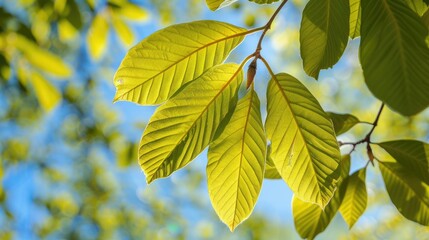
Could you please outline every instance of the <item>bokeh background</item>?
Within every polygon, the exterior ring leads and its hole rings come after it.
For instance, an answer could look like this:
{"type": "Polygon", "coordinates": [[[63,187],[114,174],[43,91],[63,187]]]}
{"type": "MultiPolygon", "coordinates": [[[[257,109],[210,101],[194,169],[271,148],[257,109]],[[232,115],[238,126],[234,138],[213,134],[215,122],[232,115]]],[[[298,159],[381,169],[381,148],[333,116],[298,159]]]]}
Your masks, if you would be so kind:
{"type": "MultiPolygon", "coordinates": [[[[137,146],[145,125],[156,107],[144,107],[128,102],[112,103],[115,90],[112,81],[116,69],[129,48],[158,29],[176,23],[204,19],[218,20],[249,28],[263,26],[278,5],[259,5],[243,0],[216,12],[209,12],[203,0],[0,0],[0,239],[300,239],[294,229],[290,203],[292,194],[282,180],[266,180],[256,207],[250,218],[232,233],[220,221],[211,207],[207,191],[205,172],[206,151],[185,168],[148,186],[137,162],[137,146]]],[[[299,23],[306,0],[291,0],[281,12],[264,42],[262,53],[276,72],[287,72],[302,80],[326,110],[342,113],[351,112],[363,121],[372,122],[381,103],[371,96],[364,83],[358,59],[358,39],[351,41],[339,63],[330,70],[322,71],[318,83],[304,74],[299,53],[299,23]]],[[[340,216],[336,217],[319,239],[429,239],[429,229],[404,219],[389,201],[377,167],[370,167],[367,175],[368,209],[350,232],[340,216]]],[[[374,140],[390,140],[403,138],[429,141],[429,111],[424,112],[412,118],[404,118],[386,108],[374,135],[374,140]]],[[[258,34],[254,34],[233,52],[227,61],[239,62],[255,49],[258,34]]],[[[260,63],[256,79],[256,87],[263,106],[269,74],[260,63]]],[[[370,129],[363,123],[339,138],[345,141],[359,140],[370,129]]],[[[364,149],[359,148],[352,156],[352,171],[367,164],[364,149]]],[[[387,157],[379,150],[380,158],[387,157]]]]}

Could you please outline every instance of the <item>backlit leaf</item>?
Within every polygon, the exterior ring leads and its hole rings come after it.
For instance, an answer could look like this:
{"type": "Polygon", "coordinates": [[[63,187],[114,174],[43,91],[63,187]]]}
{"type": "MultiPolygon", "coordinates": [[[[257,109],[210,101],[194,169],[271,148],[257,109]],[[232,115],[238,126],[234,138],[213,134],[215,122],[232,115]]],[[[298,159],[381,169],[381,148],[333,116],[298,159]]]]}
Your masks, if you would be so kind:
{"type": "Polygon", "coordinates": [[[260,4],[270,4],[274,2],[278,2],[280,0],[250,0],[248,1],[254,2],[260,4]]]}
{"type": "Polygon", "coordinates": [[[382,0],[378,1],[366,0],[362,0],[362,15],[361,34],[360,59],[366,83],[368,87],[374,95],[394,110],[406,116],[413,115],[425,109],[429,104],[429,49],[425,42],[428,31],[417,14],[410,9],[402,0],[382,0]]]}
{"type": "Polygon", "coordinates": [[[348,176],[350,169],[350,155],[346,155],[342,157],[341,166],[341,175],[338,181],[338,187],[333,197],[330,202],[326,205],[325,209],[321,209],[318,205],[307,202],[305,202],[294,196],[292,200],[292,208],[295,227],[300,236],[304,238],[312,239],[325,230],[333,218],[336,214],[340,206],[346,189],[342,186],[347,183],[345,180],[348,176]]]}
{"type": "Polygon", "coordinates": [[[128,25],[119,18],[117,17],[112,17],[112,23],[117,35],[121,40],[124,44],[125,46],[129,46],[133,43],[134,39],[134,36],[131,30],[128,25]]]}
{"type": "Polygon", "coordinates": [[[334,128],[336,135],[339,135],[346,132],[352,128],[355,125],[360,122],[359,119],[354,116],[350,114],[340,114],[331,112],[327,112],[328,115],[331,119],[333,123],[334,128]]]}
{"type": "Polygon", "coordinates": [[[55,55],[48,51],[38,46],[38,45],[21,35],[18,34],[14,36],[14,43],[19,50],[23,53],[25,57],[31,64],[39,69],[56,76],[61,77],[67,77],[71,75],[73,71],[69,67],[60,57],[55,55]]]}
{"type": "Polygon", "coordinates": [[[429,186],[416,177],[414,173],[409,171],[400,164],[396,163],[380,163],[379,165],[386,187],[388,193],[393,203],[402,215],[408,219],[424,225],[429,225],[429,186]]]}
{"type": "Polygon", "coordinates": [[[288,184],[294,193],[300,198],[305,201],[315,203],[322,207],[326,205],[332,197],[336,187],[336,181],[340,174],[340,152],[331,121],[312,94],[295,78],[287,74],[282,73],[274,76],[269,82],[267,94],[267,101],[268,105],[267,109],[266,130],[267,136],[271,143],[272,151],[271,156],[281,176],[288,184]]]}
{"type": "Polygon", "coordinates": [[[348,41],[350,12],[349,4],[349,0],[310,0],[304,8],[300,31],[300,46],[301,56],[303,60],[304,69],[307,74],[317,79],[321,69],[326,69],[331,67],[339,60],[345,49],[348,41]]]}
{"type": "Polygon", "coordinates": [[[58,105],[61,100],[61,94],[58,89],[54,86],[40,74],[36,72],[33,72],[30,76],[31,83],[33,86],[35,93],[36,96],[42,108],[46,111],[50,111],[58,105]]]}
{"type": "Polygon", "coordinates": [[[362,168],[354,173],[349,177],[347,179],[347,183],[343,201],[339,210],[344,219],[351,229],[355,223],[364,212],[366,208],[367,204],[367,194],[365,178],[366,178],[366,168],[362,168]]]}
{"type": "Polygon", "coordinates": [[[413,173],[417,177],[422,181],[429,185],[429,144],[422,142],[414,140],[398,140],[396,141],[384,142],[377,144],[385,150],[400,164],[406,169],[413,173]]]}
{"type": "Polygon", "coordinates": [[[361,0],[350,0],[350,31],[349,36],[353,39],[360,36],[361,15],[361,0]]]}
{"type": "Polygon", "coordinates": [[[258,198],[262,184],[264,172],[266,149],[266,139],[261,118],[259,99],[255,91],[251,89],[244,98],[239,101],[229,122],[220,136],[209,146],[208,157],[207,174],[209,195],[213,206],[217,214],[220,218],[232,231],[251,214],[258,198]]]}
{"type": "Polygon", "coordinates": [[[166,177],[175,171],[185,166],[191,161],[202,151],[206,148],[213,138],[218,127],[227,115],[235,105],[237,97],[237,92],[243,77],[242,71],[237,64],[225,64],[216,66],[210,69],[191,83],[187,85],[171,99],[157,109],[147,125],[140,143],[139,158],[139,162],[146,176],[146,181],[149,183],[158,178],[166,177]]]}
{"type": "Polygon", "coordinates": [[[125,100],[148,105],[162,103],[177,91],[184,84],[191,81],[200,75],[209,68],[223,62],[228,56],[231,51],[243,40],[245,33],[245,29],[239,28],[229,24],[213,21],[197,21],[195,22],[174,25],[166,28],[154,33],[129,50],[116,73],[114,78],[114,82],[117,90],[114,101],[125,100]]]}
{"type": "Polygon", "coordinates": [[[405,0],[405,3],[415,12],[420,16],[422,16],[428,8],[428,7],[424,2],[423,0],[405,0]]]}
{"type": "Polygon", "coordinates": [[[147,11],[145,9],[133,4],[128,3],[123,5],[118,9],[119,14],[123,17],[129,20],[138,21],[145,21],[149,19],[149,15],[147,11]]]}
{"type": "Polygon", "coordinates": [[[206,0],[206,3],[209,8],[213,11],[226,6],[238,0],[206,0]]]}
{"type": "Polygon", "coordinates": [[[90,54],[92,58],[96,60],[100,59],[104,52],[105,52],[107,45],[109,26],[105,17],[101,14],[97,14],[94,18],[90,26],[88,31],[86,41],[87,39],[88,49],[90,54]]]}
{"type": "Polygon", "coordinates": [[[264,178],[269,179],[281,179],[281,177],[271,157],[271,146],[270,144],[267,148],[267,152],[265,168],[264,178]]]}

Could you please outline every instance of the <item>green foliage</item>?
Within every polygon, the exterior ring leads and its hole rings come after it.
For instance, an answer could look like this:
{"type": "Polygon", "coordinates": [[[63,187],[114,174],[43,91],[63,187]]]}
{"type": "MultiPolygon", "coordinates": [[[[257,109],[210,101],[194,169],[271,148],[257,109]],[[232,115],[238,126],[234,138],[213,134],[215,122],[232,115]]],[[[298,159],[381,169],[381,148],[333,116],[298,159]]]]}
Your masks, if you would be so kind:
{"type": "Polygon", "coordinates": [[[344,133],[351,129],[354,126],[360,122],[358,118],[350,114],[340,114],[331,112],[327,112],[333,123],[336,136],[344,133]]]}
{"type": "Polygon", "coordinates": [[[341,164],[341,174],[338,180],[338,188],[330,202],[326,206],[323,210],[318,205],[300,200],[295,195],[292,201],[292,208],[295,225],[297,231],[302,238],[314,239],[318,234],[322,232],[327,228],[329,224],[336,214],[343,200],[345,191],[343,186],[347,184],[346,180],[348,176],[350,169],[350,155],[346,155],[342,157],[341,164]]]}
{"type": "Polygon", "coordinates": [[[297,196],[305,201],[312,202],[324,207],[332,197],[336,187],[336,182],[340,173],[340,153],[333,129],[332,124],[327,115],[322,109],[317,101],[305,87],[295,78],[287,74],[279,74],[272,77],[269,83],[267,93],[267,111],[266,130],[268,139],[271,143],[272,150],[271,155],[274,163],[280,174],[297,196]],[[307,118],[306,115],[311,115],[311,118],[307,118]]]}
{"type": "Polygon", "coordinates": [[[207,174],[209,194],[214,208],[221,219],[233,231],[237,225],[247,218],[251,213],[256,203],[262,184],[264,174],[264,170],[266,149],[266,139],[261,118],[259,100],[255,91],[251,88],[246,95],[239,101],[229,122],[219,137],[210,144],[208,155],[207,174]]]}
{"type": "Polygon", "coordinates": [[[362,15],[360,57],[366,84],[373,94],[394,110],[406,116],[413,115],[420,112],[429,105],[429,77],[429,49],[425,42],[429,30],[424,25],[418,15],[409,8],[405,4],[402,0],[386,0],[380,1],[362,0],[362,15]]]}
{"type": "Polygon", "coordinates": [[[340,59],[347,45],[349,30],[350,9],[348,0],[310,0],[303,12],[300,31],[300,50],[303,61],[304,69],[308,75],[317,79],[319,75],[320,70],[330,68],[340,59]]]}
{"type": "MultiPolygon", "coordinates": [[[[300,81],[286,73],[275,74],[268,62],[262,55],[263,40],[272,23],[287,1],[283,1],[264,26],[248,30],[225,23],[206,20],[173,25],[154,33],[131,49],[124,58],[114,77],[116,92],[115,101],[124,100],[144,105],[163,103],[156,111],[147,125],[140,143],[139,162],[149,183],[158,178],[166,177],[189,163],[208,146],[207,180],[210,198],[217,215],[232,231],[250,215],[256,203],[264,179],[283,179],[295,194],[292,204],[295,226],[301,237],[312,239],[325,229],[339,210],[351,229],[365,210],[367,205],[366,172],[369,163],[377,162],[380,152],[373,152],[371,137],[378,123],[385,104],[405,116],[413,115],[428,107],[429,49],[425,42],[429,32],[424,24],[427,6],[421,1],[384,0],[380,1],[358,0],[325,1],[310,0],[304,8],[299,34],[300,50],[305,72],[317,79],[321,70],[333,67],[341,57],[350,39],[361,36],[360,55],[365,82],[374,95],[383,101],[373,123],[362,122],[352,114],[340,114],[324,111],[318,101],[300,81]],[[243,41],[245,36],[258,31],[262,32],[254,51],[239,64],[222,64],[233,49],[243,41]],[[263,127],[259,102],[254,83],[259,59],[270,73],[267,90],[267,117],[263,127]],[[373,126],[363,139],[353,142],[338,142],[336,136],[346,132],[359,123],[369,124],[373,126]],[[365,144],[368,158],[367,166],[350,175],[350,155],[359,144],[365,144]],[[252,58],[247,73],[247,93],[237,102],[242,81],[242,68],[252,58]],[[339,146],[352,146],[350,153],[341,159],[339,146]]],[[[380,162],[380,168],[392,201],[404,216],[414,221],[427,225],[427,186],[429,173],[426,143],[400,140],[377,144],[396,159],[398,163],[380,162]],[[411,197],[415,205],[410,207],[404,206],[411,197]],[[411,178],[400,180],[412,172],[418,173],[411,178]]],[[[208,7],[214,11],[235,1],[206,1],[208,7]]],[[[261,4],[275,3],[276,1],[252,1],[261,4]]]]}
{"type": "Polygon", "coordinates": [[[168,99],[172,95],[182,86],[199,76],[208,69],[223,62],[234,48],[244,39],[244,35],[248,33],[245,29],[236,27],[229,24],[212,21],[199,21],[195,22],[175,25],[168,27],[153,34],[135,46],[128,52],[115,75],[114,80],[117,91],[114,101],[123,100],[127,100],[146,105],[161,103],[168,99]]]}
{"type": "Polygon", "coordinates": [[[351,229],[355,223],[364,212],[366,208],[367,204],[366,176],[366,168],[362,168],[354,173],[346,179],[347,185],[346,183],[346,188],[341,206],[339,210],[344,219],[351,229]]]}

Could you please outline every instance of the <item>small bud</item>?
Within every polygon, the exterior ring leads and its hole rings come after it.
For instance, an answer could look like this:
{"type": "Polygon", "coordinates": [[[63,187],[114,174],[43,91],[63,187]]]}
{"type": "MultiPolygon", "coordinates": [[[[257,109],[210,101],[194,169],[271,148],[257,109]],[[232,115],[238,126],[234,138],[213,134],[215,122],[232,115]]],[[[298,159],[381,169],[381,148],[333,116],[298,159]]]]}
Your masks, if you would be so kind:
{"type": "Polygon", "coordinates": [[[251,63],[248,68],[247,75],[247,79],[246,88],[249,88],[252,83],[253,83],[256,72],[257,67],[256,60],[255,58],[251,63]]]}

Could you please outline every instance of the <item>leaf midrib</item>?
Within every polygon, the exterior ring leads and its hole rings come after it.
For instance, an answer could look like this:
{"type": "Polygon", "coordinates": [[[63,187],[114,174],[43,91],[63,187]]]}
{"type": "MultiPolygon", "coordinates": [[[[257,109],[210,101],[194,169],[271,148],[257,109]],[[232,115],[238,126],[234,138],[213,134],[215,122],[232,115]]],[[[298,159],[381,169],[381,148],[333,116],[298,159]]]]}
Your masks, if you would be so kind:
{"type": "MultiPolygon", "coordinates": [[[[254,95],[254,91],[252,90],[251,90],[249,102],[250,102],[249,106],[247,110],[247,113],[244,126],[243,133],[241,140],[241,149],[239,167],[239,172],[237,182],[237,189],[239,189],[240,183],[240,177],[241,175],[243,158],[244,146],[246,135],[247,126],[248,126],[250,112],[252,108],[253,99],[254,95]]],[[[233,223],[231,227],[232,227],[233,230],[235,226],[235,219],[237,215],[237,209],[238,195],[239,195],[237,190],[236,192],[236,196],[234,206],[233,223]]]]}
{"type": "MultiPolygon", "coordinates": [[[[276,75],[274,75],[273,78],[275,81],[275,82],[280,90],[282,96],[285,98],[287,106],[288,106],[292,113],[293,113],[292,107],[291,107],[289,99],[285,94],[285,93],[279,81],[278,80],[276,75]]],[[[314,168],[311,158],[312,154],[309,152],[307,144],[307,141],[303,141],[304,143],[304,147],[307,153],[310,157],[310,161],[311,163],[310,165],[314,173],[317,175],[317,174],[314,168]]],[[[313,179],[316,178],[317,186],[319,191],[318,191],[317,195],[321,198],[322,202],[322,206],[325,202],[322,197],[321,194],[321,188],[317,179],[317,177],[313,177],[313,179]]],[[[294,121],[297,126],[300,126],[297,121],[295,114],[292,114],[292,117],[294,121]]],[[[306,139],[303,136],[303,134],[300,127],[298,127],[298,131],[302,139],[306,139]]]]}
{"type": "Polygon", "coordinates": [[[175,146],[163,160],[156,170],[156,171],[153,172],[152,176],[148,182],[149,183],[153,181],[153,177],[157,174],[161,168],[165,163],[165,159],[166,161],[171,155],[177,147],[178,143],[182,142],[184,138],[188,135],[190,130],[194,128],[196,124],[201,118],[202,115],[207,112],[208,109],[212,104],[219,96],[220,94],[224,92],[224,91],[237,76],[240,71],[241,71],[242,67],[242,65],[240,65],[237,70],[232,76],[212,99],[198,116],[196,119],[188,129],[182,136],[178,142],[177,140],[175,146]]]}
{"type": "Polygon", "coordinates": [[[197,48],[174,63],[170,65],[163,70],[156,74],[148,78],[144,81],[131,88],[130,89],[114,99],[114,101],[116,101],[123,98],[123,97],[152,79],[153,79],[169,70],[170,69],[186,59],[191,57],[194,54],[198,52],[203,49],[207,48],[210,46],[218,43],[224,41],[234,38],[247,35],[260,30],[262,28],[256,28],[250,30],[241,32],[230,36],[225,37],[209,43],[201,46],[197,48]]]}

